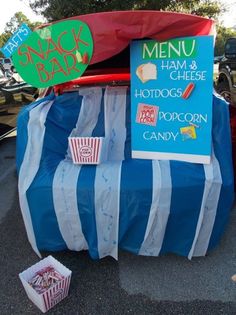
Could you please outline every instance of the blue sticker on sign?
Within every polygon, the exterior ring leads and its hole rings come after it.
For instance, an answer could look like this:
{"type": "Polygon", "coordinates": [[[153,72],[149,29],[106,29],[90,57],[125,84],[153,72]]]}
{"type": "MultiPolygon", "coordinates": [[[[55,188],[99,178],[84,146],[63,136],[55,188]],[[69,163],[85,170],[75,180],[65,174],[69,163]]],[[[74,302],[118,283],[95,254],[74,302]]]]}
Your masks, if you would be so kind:
{"type": "Polygon", "coordinates": [[[12,36],[7,42],[1,49],[1,50],[6,57],[11,57],[11,56],[17,49],[26,39],[32,32],[28,26],[27,24],[23,23],[12,36]]]}
{"type": "Polygon", "coordinates": [[[131,87],[132,117],[132,158],[179,160],[200,163],[210,163],[211,149],[213,70],[213,36],[197,36],[193,37],[178,38],[161,42],[153,40],[146,40],[134,41],[131,45],[131,87]]]}

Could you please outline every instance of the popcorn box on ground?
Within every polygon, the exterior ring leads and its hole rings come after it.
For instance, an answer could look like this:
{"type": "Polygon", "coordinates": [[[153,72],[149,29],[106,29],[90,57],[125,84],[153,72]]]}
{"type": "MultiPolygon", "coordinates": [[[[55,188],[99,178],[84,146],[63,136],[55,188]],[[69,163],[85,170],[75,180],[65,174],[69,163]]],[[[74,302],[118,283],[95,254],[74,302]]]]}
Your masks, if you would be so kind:
{"type": "Polygon", "coordinates": [[[44,313],[54,306],[67,296],[68,294],[72,272],[58,261],[54,258],[52,256],[48,256],[26,270],[19,274],[19,277],[24,287],[29,299],[44,313]],[[63,279],[59,281],[48,289],[43,293],[39,294],[28,282],[34,277],[36,273],[45,268],[51,266],[59,273],[63,276],[63,279]]]}
{"type": "Polygon", "coordinates": [[[74,165],[75,164],[99,164],[106,159],[105,137],[69,137],[68,139],[72,157],[74,165]]]}

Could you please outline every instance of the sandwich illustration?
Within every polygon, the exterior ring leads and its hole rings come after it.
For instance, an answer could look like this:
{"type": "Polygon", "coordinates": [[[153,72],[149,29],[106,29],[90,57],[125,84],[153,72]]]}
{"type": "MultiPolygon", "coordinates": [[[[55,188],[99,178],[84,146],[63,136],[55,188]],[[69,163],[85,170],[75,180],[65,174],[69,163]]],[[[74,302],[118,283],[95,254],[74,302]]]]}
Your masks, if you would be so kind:
{"type": "Polygon", "coordinates": [[[141,81],[143,83],[148,82],[150,80],[156,80],[157,78],[157,66],[154,64],[149,62],[149,63],[139,65],[136,70],[136,74],[141,81]]]}

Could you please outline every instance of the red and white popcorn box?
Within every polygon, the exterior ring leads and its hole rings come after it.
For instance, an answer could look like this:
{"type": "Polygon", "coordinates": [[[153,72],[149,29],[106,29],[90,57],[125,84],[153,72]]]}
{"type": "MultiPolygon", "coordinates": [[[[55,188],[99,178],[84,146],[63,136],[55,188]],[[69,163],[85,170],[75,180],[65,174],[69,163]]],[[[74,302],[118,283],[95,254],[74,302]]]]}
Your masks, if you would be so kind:
{"type": "Polygon", "coordinates": [[[99,164],[104,161],[106,160],[106,153],[105,138],[103,137],[69,137],[68,139],[73,162],[75,164],[99,164]]]}
{"type": "Polygon", "coordinates": [[[68,295],[71,277],[72,272],[62,264],[50,255],[24,271],[19,274],[19,277],[23,285],[29,299],[44,313],[50,309],[62,300],[68,295]],[[61,280],[58,280],[55,284],[51,286],[43,292],[39,293],[34,289],[30,283],[37,273],[48,267],[51,267],[61,276],[61,280]]]}

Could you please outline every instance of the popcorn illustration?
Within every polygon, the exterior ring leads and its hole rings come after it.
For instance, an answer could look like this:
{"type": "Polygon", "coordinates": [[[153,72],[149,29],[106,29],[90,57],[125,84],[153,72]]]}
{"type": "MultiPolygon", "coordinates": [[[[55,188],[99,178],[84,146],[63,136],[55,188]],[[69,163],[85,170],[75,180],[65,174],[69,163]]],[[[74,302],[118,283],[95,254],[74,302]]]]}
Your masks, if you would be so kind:
{"type": "Polygon", "coordinates": [[[156,126],[157,122],[158,114],[159,110],[159,106],[149,105],[141,103],[139,103],[138,106],[136,118],[136,122],[142,124],[144,124],[152,126],[156,126]]]}
{"type": "Polygon", "coordinates": [[[148,82],[150,80],[156,80],[157,78],[157,66],[155,64],[148,62],[150,63],[143,64],[139,66],[138,67],[136,70],[136,74],[141,81],[143,83],[148,82]]]}

